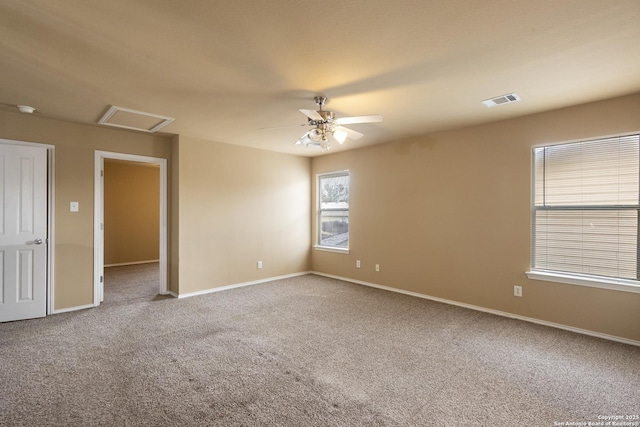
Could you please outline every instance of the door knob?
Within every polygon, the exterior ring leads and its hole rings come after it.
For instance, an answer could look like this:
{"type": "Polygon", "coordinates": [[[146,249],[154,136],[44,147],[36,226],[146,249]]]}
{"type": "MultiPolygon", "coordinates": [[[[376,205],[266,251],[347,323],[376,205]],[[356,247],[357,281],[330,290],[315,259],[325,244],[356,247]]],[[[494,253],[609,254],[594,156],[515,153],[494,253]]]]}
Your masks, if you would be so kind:
{"type": "Polygon", "coordinates": [[[43,243],[43,240],[38,238],[39,239],[35,239],[34,242],[34,244],[39,245],[43,243]]]}

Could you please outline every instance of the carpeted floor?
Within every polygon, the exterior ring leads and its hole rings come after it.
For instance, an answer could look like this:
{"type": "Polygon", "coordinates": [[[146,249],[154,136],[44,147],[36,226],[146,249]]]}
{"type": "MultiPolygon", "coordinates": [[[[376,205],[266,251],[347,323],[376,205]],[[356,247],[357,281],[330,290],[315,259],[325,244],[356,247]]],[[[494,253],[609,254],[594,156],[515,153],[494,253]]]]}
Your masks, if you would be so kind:
{"type": "MultiPolygon", "coordinates": [[[[313,275],[309,275],[179,300],[155,295],[158,284],[140,287],[131,283],[107,289],[105,303],[98,308],[55,315],[48,318],[0,324],[0,425],[15,426],[262,426],[554,426],[569,422],[599,422],[603,416],[640,414],[640,348],[621,344],[313,275]]],[[[120,274],[152,284],[151,273],[120,274]]]]}
{"type": "Polygon", "coordinates": [[[140,299],[149,300],[157,296],[159,291],[159,263],[147,263],[135,265],[109,267],[105,268],[104,273],[105,280],[104,287],[104,299],[103,303],[109,304],[140,299]]]}

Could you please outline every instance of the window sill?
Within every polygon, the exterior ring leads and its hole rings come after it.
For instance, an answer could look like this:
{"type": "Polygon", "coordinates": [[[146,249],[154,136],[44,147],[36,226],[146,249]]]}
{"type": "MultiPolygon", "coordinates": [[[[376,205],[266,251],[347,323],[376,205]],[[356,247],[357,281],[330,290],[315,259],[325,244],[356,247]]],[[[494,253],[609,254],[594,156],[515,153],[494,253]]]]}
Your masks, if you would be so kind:
{"type": "Polygon", "coordinates": [[[608,279],[599,277],[584,275],[575,275],[550,271],[536,270],[526,271],[526,276],[530,279],[562,283],[581,286],[593,287],[597,288],[635,293],[640,293],[640,282],[622,279],[608,279]]]}
{"type": "Polygon", "coordinates": [[[323,251],[339,253],[347,254],[349,253],[349,249],[348,248],[344,248],[332,247],[327,246],[313,245],[314,249],[323,251]]]}

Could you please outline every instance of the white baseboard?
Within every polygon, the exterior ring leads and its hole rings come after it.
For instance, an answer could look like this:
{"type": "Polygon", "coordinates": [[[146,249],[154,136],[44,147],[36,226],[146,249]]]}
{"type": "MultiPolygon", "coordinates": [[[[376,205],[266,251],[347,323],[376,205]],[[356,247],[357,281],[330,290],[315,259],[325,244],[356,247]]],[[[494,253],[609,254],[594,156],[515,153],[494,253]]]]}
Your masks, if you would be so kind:
{"type": "Polygon", "coordinates": [[[633,340],[625,338],[574,327],[519,315],[515,314],[473,305],[414,292],[390,287],[334,275],[312,271],[309,273],[317,275],[336,279],[366,286],[403,294],[465,308],[509,318],[520,320],[541,325],[552,327],[577,333],[622,343],[640,347],[640,341],[633,340]]]}
{"type": "MultiPolygon", "coordinates": [[[[180,299],[189,297],[223,291],[237,288],[241,287],[254,285],[283,279],[305,275],[311,273],[308,271],[302,272],[279,276],[272,277],[249,282],[246,282],[235,284],[194,292],[176,295],[180,299]]],[[[175,294],[170,292],[170,294],[175,295],[175,294]]]]}
{"type": "Polygon", "coordinates": [[[154,260],[147,260],[143,261],[127,262],[123,263],[107,264],[104,265],[105,268],[110,267],[124,266],[135,265],[145,264],[152,263],[159,263],[158,259],[154,260]]]}
{"type": "MultiPolygon", "coordinates": [[[[166,294],[179,299],[184,298],[216,292],[247,286],[258,284],[309,274],[312,272],[306,271],[305,272],[293,273],[293,274],[278,276],[262,279],[256,281],[246,282],[215,288],[184,294],[177,294],[171,291],[167,291],[166,294]]],[[[57,314],[90,308],[94,308],[94,304],[90,304],[86,305],[66,308],[57,310],[53,310],[50,314],[57,314]]]]}
{"type": "Polygon", "coordinates": [[[58,314],[68,312],[76,311],[96,307],[92,304],[86,304],[88,305],[77,306],[60,309],[55,309],[49,314],[58,314]]]}

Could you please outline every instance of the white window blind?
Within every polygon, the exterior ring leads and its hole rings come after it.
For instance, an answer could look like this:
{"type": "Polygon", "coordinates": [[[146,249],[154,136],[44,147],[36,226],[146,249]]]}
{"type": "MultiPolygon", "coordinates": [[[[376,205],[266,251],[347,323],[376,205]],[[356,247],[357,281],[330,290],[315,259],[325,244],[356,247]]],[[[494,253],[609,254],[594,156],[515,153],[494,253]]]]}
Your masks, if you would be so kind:
{"type": "Polygon", "coordinates": [[[534,172],[532,265],[534,269],[593,276],[603,276],[608,278],[638,280],[638,228],[640,165],[639,156],[639,135],[626,136],[542,147],[534,149],[534,172]]]}

